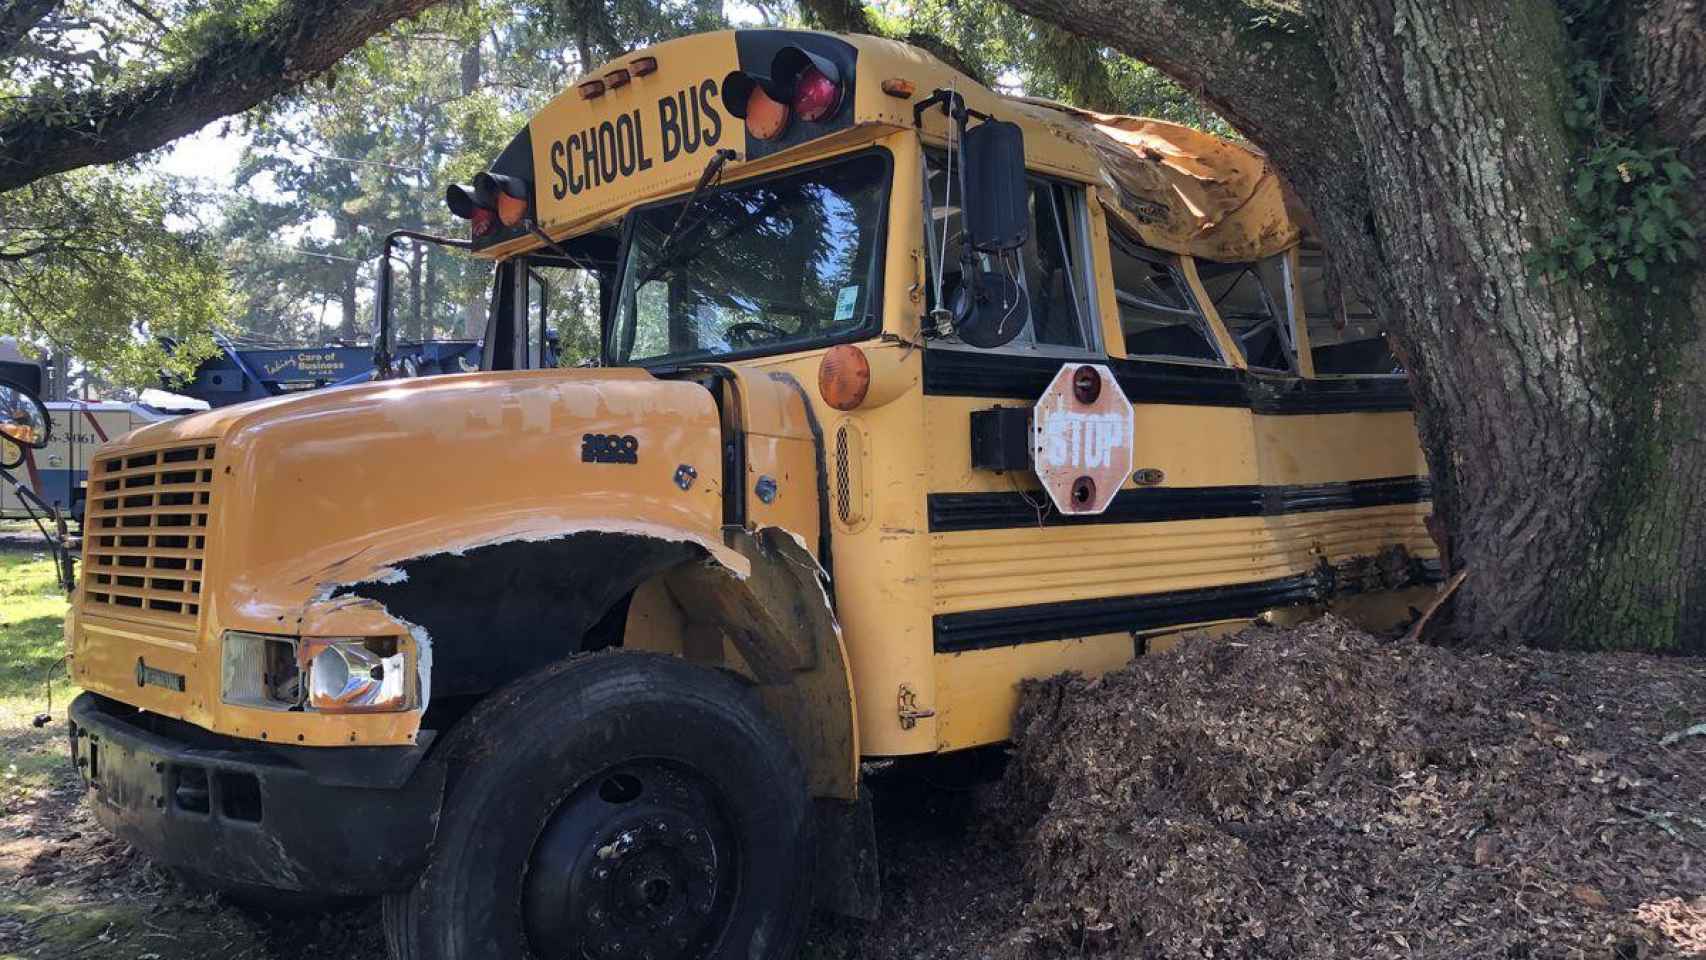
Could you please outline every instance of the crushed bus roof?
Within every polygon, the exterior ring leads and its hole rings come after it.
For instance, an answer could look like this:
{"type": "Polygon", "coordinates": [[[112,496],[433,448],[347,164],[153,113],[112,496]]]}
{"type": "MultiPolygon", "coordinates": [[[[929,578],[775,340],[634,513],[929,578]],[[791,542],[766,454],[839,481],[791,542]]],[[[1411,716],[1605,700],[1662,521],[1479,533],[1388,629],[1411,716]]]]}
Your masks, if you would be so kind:
{"type": "Polygon", "coordinates": [[[1014,102],[1052,112],[1068,120],[1064,135],[1081,143],[1099,161],[1101,182],[1113,201],[1103,205],[1153,247],[1212,260],[1241,261],[1261,259],[1299,244],[1303,227],[1292,214],[1283,185],[1264,154],[1251,146],[1175,123],[1145,117],[1100,114],[1045,100],[1018,97],[1014,102]]]}

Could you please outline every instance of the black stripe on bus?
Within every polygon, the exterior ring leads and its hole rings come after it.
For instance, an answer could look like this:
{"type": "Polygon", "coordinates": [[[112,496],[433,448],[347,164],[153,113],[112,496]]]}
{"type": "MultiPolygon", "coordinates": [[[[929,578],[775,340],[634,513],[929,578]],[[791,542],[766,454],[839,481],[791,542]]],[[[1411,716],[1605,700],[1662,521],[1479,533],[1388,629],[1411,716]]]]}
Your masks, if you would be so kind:
{"type": "MultiPolygon", "coordinates": [[[[1065,361],[1059,358],[945,349],[924,350],[923,388],[925,395],[1006,398],[1034,401],[1046,389],[1065,361]]],[[[1241,372],[1230,368],[1114,359],[1100,360],[1112,369],[1129,400],[1136,402],[1231,406],[1249,406],[1241,372]]]]}
{"type": "Polygon", "coordinates": [[[938,615],[933,618],[935,652],[952,653],[1107,634],[1147,630],[1177,625],[1252,617],[1267,609],[1321,600],[1329,592],[1325,577],[1312,573],[1256,582],[1138,595],[1040,604],[938,615]]]}
{"type": "MultiPolygon", "coordinates": [[[[1257,376],[1231,368],[1152,361],[1108,358],[1102,360],[1113,372],[1129,400],[1138,403],[1239,407],[1265,414],[1293,414],[1404,411],[1414,408],[1408,384],[1403,378],[1352,378],[1328,380],[1257,376]]],[[[1036,400],[1066,361],[1058,358],[936,348],[923,351],[923,388],[925,395],[1036,400]]]]}
{"type": "Polygon", "coordinates": [[[1247,386],[1251,409],[1260,414],[1325,414],[1353,412],[1411,411],[1414,406],[1407,379],[1382,377],[1317,380],[1249,376],[1247,386]]]}
{"type": "Polygon", "coordinates": [[[927,496],[928,525],[931,533],[1102,524],[1122,524],[1264,516],[1417,503],[1431,499],[1431,484],[1427,477],[1411,476],[1304,485],[1241,485],[1167,488],[1161,487],[1121,490],[1104,513],[1085,516],[1062,515],[1053,510],[1044,491],[977,493],[934,493],[927,496]]]}
{"type": "MultiPolygon", "coordinates": [[[[1324,568],[1314,572],[1255,582],[1126,596],[1039,604],[937,615],[933,618],[934,648],[936,653],[953,653],[1124,632],[1135,632],[1253,617],[1272,608],[1323,601],[1339,590],[1337,572],[1324,568]]],[[[1412,560],[1408,584],[1438,583],[1442,576],[1438,560],[1412,560]]]]}

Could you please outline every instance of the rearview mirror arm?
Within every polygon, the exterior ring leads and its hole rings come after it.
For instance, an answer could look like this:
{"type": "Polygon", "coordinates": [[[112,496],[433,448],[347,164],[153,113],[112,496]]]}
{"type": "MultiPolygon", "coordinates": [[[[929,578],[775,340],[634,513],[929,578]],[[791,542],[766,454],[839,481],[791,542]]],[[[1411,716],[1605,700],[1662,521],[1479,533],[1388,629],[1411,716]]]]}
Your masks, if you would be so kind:
{"type": "Polygon", "coordinates": [[[408,229],[398,229],[390,232],[383,239],[380,252],[379,275],[376,286],[375,307],[378,328],[373,347],[374,379],[387,379],[392,376],[394,362],[390,316],[392,275],[391,250],[398,241],[406,239],[457,249],[470,250],[474,247],[472,241],[439,236],[408,229]]]}

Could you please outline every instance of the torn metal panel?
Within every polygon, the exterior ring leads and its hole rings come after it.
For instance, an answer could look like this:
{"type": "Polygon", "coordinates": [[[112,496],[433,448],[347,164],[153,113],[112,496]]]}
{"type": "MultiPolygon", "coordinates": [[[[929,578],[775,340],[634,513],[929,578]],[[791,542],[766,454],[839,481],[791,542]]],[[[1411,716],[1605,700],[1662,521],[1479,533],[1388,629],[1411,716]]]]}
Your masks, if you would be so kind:
{"type": "Polygon", "coordinates": [[[607,521],[568,526],[535,518],[536,523],[505,525],[500,532],[408,540],[344,554],[312,575],[298,576],[297,585],[312,592],[293,615],[277,617],[280,630],[304,637],[399,637],[415,661],[418,707],[396,718],[411,725],[405,737],[411,739],[434,696],[479,694],[529,670],[579,650],[602,615],[627,597],[637,584],[672,566],[690,562],[712,562],[738,580],[750,571],[748,560],[721,544],[652,523],[607,521]],[[432,545],[416,557],[405,552],[415,543],[432,545]]]}
{"type": "Polygon", "coordinates": [[[432,672],[430,687],[438,696],[479,694],[582,649],[582,640],[607,611],[642,582],[670,568],[708,559],[705,549],[684,539],[667,540],[618,530],[576,530],[558,536],[511,540],[404,560],[394,566],[403,576],[386,576],[331,587],[328,603],[351,597],[377,604],[387,616],[406,623],[432,672]]]}

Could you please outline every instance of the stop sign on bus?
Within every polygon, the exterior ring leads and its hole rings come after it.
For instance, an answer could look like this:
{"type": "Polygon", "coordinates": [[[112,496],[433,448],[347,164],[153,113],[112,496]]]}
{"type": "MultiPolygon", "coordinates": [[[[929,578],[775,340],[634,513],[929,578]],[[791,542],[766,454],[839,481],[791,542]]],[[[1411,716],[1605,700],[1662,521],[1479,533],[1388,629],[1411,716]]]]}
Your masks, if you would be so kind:
{"type": "Polygon", "coordinates": [[[1055,506],[1062,514],[1089,515],[1104,513],[1133,468],[1133,408],[1108,366],[1100,364],[1065,363],[1038,400],[1033,416],[1033,454],[1035,471],[1055,506]]]}

